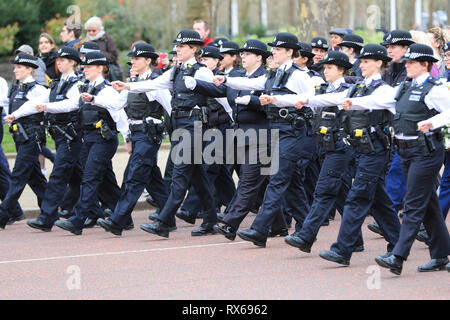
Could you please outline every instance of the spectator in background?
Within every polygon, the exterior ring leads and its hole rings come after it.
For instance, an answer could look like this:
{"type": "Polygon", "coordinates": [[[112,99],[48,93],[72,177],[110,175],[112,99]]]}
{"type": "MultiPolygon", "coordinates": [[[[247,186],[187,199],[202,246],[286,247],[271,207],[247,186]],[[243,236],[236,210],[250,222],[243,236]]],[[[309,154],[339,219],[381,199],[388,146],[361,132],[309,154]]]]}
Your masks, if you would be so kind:
{"type": "Polygon", "coordinates": [[[82,32],[81,25],[78,23],[70,21],[66,21],[62,30],[60,34],[62,42],[64,43],[64,46],[72,47],[76,49],[77,50],[79,50],[81,46],[80,41],[81,34],[82,32]]]}
{"type": "MultiPolygon", "coordinates": [[[[426,33],[422,31],[412,30],[410,32],[412,36],[414,42],[417,43],[426,45],[432,47],[430,40],[427,34],[428,33],[426,33]]],[[[430,73],[431,77],[438,77],[440,76],[440,72],[436,64],[437,63],[433,63],[432,69],[430,73]]]]}
{"type": "Polygon", "coordinates": [[[46,33],[42,33],[39,38],[39,45],[38,50],[39,52],[38,57],[42,59],[46,65],[47,87],[51,79],[52,80],[59,79],[60,73],[56,66],[57,51],[58,49],[54,40],[52,36],[46,33]]]}
{"type": "Polygon", "coordinates": [[[214,40],[213,39],[209,37],[210,32],[210,28],[209,23],[203,20],[196,20],[195,22],[194,20],[193,30],[197,31],[200,35],[201,40],[204,42],[204,45],[201,46],[204,47],[214,42],[214,40]]]}
{"type": "MultiPolygon", "coordinates": [[[[43,60],[39,58],[37,58],[38,69],[36,69],[36,77],[35,79],[38,84],[45,86],[47,85],[46,74],[46,66],[43,60]]],[[[26,45],[21,45],[15,52],[16,57],[18,53],[23,53],[28,54],[34,56],[34,52],[31,46],[24,44],[26,45]]]]}
{"type": "Polygon", "coordinates": [[[441,28],[437,27],[434,27],[428,30],[428,36],[432,47],[434,52],[434,57],[439,60],[437,63],[437,67],[438,67],[440,75],[443,75],[445,72],[445,65],[444,61],[443,56],[444,55],[443,48],[447,41],[447,37],[445,33],[441,28]]]}
{"type": "Polygon", "coordinates": [[[89,41],[96,42],[100,48],[100,51],[104,53],[109,63],[110,74],[109,75],[109,80],[112,81],[122,80],[122,70],[118,63],[118,52],[116,48],[114,40],[109,34],[105,32],[103,26],[102,21],[99,17],[95,16],[89,19],[85,24],[85,29],[87,32],[87,37],[89,41]]]}

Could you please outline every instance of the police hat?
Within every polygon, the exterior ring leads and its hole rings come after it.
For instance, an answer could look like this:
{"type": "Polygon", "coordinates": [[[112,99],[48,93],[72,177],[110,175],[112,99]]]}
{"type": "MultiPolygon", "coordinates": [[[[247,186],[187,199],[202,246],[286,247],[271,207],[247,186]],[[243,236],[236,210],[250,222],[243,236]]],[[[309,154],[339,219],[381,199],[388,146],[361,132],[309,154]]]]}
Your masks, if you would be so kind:
{"type": "Polygon", "coordinates": [[[311,44],[312,48],[318,48],[326,50],[330,49],[329,48],[328,43],[326,39],[322,37],[316,37],[311,40],[311,44]]]}
{"type": "Polygon", "coordinates": [[[412,41],[412,36],[410,32],[403,30],[393,30],[386,38],[384,42],[383,41],[383,45],[387,46],[388,45],[397,45],[408,46],[414,43],[413,39],[412,41]]]}
{"type": "Polygon", "coordinates": [[[349,59],[347,55],[339,51],[330,51],[325,55],[324,59],[319,62],[318,64],[322,65],[327,64],[333,64],[342,67],[346,69],[350,69],[354,66],[349,62],[349,59]]]}
{"type": "Polygon", "coordinates": [[[359,49],[363,48],[364,44],[364,39],[361,37],[357,35],[353,34],[348,34],[343,37],[343,41],[337,46],[342,46],[346,47],[359,49]]]}
{"type": "Polygon", "coordinates": [[[348,31],[346,29],[340,28],[336,28],[332,29],[329,33],[330,35],[335,34],[340,36],[343,37],[348,34],[348,31]]]}
{"type": "Polygon", "coordinates": [[[102,52],[98,51],[92,51],[94,52],[90,52],[86,53],[83,59],[81,64],[84,65],[103,65],[107,66],[108,64],[107,58],[106,57],[102,52]]]}
{"type": "Polygon", "coordinates": [[[219,37],[215,39],[214,40],[210,45],[214,46],[218,48],[220,48],[222,45],[224,43],[228,41],[229,41],[229,39],[224,37],[219,37]]]}
{"type": "Polygon", "coordinates": [[[177,47],[176,45],[175,45],[172,50],[172,51],[169,52],[169,54],[176,55],[174,54],[178,54],[176,53],[177,47]]]}
{"type": "Polygon", "coordinates": [[[444,52],[450,51],[450,41],[446,43],[443,48],[444,52]]]}
{"type": "Polygon", "coordinates": [[[413,43],[415,44],[410,45],[405,54],[404,57],[407,60],[425,61],[432,62],[438,62],[438,59],[435,58],[434,55],[433,49],[429,46],[421,44],[413,43]]]}
{"type": "Polygon", "coordinates": [[[156,59],[158,58],[158,54],[156,53],[155,48],[151,45],[147,43],[138,43],[133,47],[132,51],[127,54],[128,57],[143,57],[147,58],[156,59]]]}
{"type": "Polygon", "coordinates": [[[380,44],[380,45],[385,46],[386,46],[387,42],[386,41],[387,37],[391,34],[388,32],[386,32],[383,37],[383,40],[380,44]]]}
{"type": "Polygon", "coordinates": [[[284,32],[282,33],[278,33],[275,37],[273,41],[274,42],[268,43],[269,46],[274,47],[281,47],[289,49],[299,50],[301,48],[298,44],[298,37],[290,33],[286,33],[284,32]]]}
{"type": "Polygon", "coordinates": [[[223,58],[223,56],[221,54],[219,49],[213,46],[207,46],[203,48],[202,48],[200,52],[201,57],[208,57],[222,60],[223,58]]]}
{"type": "Polygon", "coordinates": [[[179,32],[175,41],[173,41],[173,44],[188,44],[197,45],[201,46],[204,45],[204,41],[201,40],[199,33],[193,30],[185,29],[179,32]]]}
{"type": "Polygon", "coordinates": [[[304,57],[312,58],[316,55],[312,53],[312,48],[311,44],[302,42],[299,42],[300,50],[299,50],[301,55],[304,57]]]}
{"type": "Polygon", "coordinates": [[[13,64],[23,65],[31,68],[36,69],[39,67],[37,63],[38,63],[38,59],[35,57],[31,55],[23,53],[18,53],[14,59],[10,62],[13,64]]]}
{"type": "Polygon", "coordinates": [[[58,58],[64,58],[68,59],[73,60],[79,64],[80,62],[81,64],[81,59],[80,59],[78,51],[72,47],[64,46],[58,50],[57,55],[58,58]]]}
{"type": "Polygon", "coordinates": [[[232,41],[225,41],[227,42],[223,42],[223,43],[220,47],[220,53],[225,54],[223,53],[231,54],[235,54],[239,53],[239,45],[236,43],[232,41]]]}
{"type": "Polygon", "coordinates": [[[387,62],[391,61],[393,59],[389,57],[388,57],[386,48],[383,46],[376,44],[368,44],[363,47],[360,53],[361,54],[356,57],[359,59],[368,59],[381,60],[387,62]]]}
{"type": "Polygon", "coordinates": [[[248,39],[245,43],[241,49],[238,50],[241,52],[249,52],[254,53],[254,54],[263,56],[263,58],[266,58],[270,56],[270,52],[267,49],[267,45],[261,41],[253,39],[248,39]]]}
{"type": "Polygon", "coordinates": [[[90,42],[92,41],[83,43],[80,49],[80,53],[87,54],[85,53],[91,52],[100,51],[100,47],[99,46],[96,42],[90,42]]]}

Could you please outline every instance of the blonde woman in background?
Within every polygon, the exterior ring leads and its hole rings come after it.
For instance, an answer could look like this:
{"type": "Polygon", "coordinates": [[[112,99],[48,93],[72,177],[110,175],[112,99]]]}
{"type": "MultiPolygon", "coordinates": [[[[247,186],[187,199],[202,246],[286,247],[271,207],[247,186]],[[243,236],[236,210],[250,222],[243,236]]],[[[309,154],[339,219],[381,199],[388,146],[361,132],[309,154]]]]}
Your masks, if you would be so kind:
{"type": "Polygon", "coordinates": [[[445,72],[445,65],[443,57],[444,54],[443,49],[444,46],[448,40],[446,33],[441,28],[437,27],[432,27],[434,28],[429,29],[427,34],[431,44],[431,46],[433,49],[435,58],[439,60],[437,63],[440,75],[443,75],[445,72]]]}

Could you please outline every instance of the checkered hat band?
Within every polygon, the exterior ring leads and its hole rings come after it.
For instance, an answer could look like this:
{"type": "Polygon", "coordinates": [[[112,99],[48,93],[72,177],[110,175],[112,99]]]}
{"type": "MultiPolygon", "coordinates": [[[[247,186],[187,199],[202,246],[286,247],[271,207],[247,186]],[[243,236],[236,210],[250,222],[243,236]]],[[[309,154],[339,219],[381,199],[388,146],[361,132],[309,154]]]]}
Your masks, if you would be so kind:
{"type": "Polygon", "coordinates": [[[434,56],[430,54],[418,53],[413,53],[415,52],[409,54],[405,54],[405,58],[406,57],[410,59],[415,59],[421,57],[430,57],[434,58],[434,56]]]}
{"type": "Polygon", "coordinates": [[[101,61],[105,61],[106,63],[107,59],[105,58],[97,58],[95,59],[91,59],[87,60],[87,63],[90,64],[93,62],[101,61]]]}
{"type": "Polygon", "coordinates": [[[412,41],[412,39],[410,38],[392,38],[394,39],[390,40],[390,42],[395,43],[395,42],[404,41],[412,41]]]}

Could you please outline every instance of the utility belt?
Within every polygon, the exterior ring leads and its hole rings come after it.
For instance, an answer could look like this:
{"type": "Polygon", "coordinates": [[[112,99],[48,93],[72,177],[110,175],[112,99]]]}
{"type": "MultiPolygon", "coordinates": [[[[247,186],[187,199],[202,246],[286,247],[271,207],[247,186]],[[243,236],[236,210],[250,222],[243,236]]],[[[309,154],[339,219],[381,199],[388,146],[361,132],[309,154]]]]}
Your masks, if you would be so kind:
{"type": "Polygon", "coordinates": [[[148,134],[153,140],[156,144],[160,144],[162,141],[162,135],[165,129],[165,124],[160,120],[159,120],[150,117],[144,120],[130,120],[129,128],[132,135],[137,133],[141,133],[148,134]]]}
{"type": "Polygon", "coordinates": [[[306,120],[303,114],[299,113],[299,111],[295,108],[288,108],[270,107],[270,104],[267,109],[267,118],[273,123],[288,123],[292,125],[296,129],[303,129],[306,124],[306,120]]]}
{"type": "Polygon", "coordinates": [[[63,136],[70,142],[71,142],[77,139],[78,135],[78,131],[76,127],[73,123],[63,124],[59,124],[51,123],[48,128],[49,132],[52,136],[59,136],[57,135],[63,136]]]}
{"type": "Polygon", "coordinates": [[[347,135],[343,129],[337,130],[339,131],[333,130],[334,129],[328,127],[322,126],[315,134],[316,141],[323,147],[325,151],[330,152],[335,151],[336,149],[336,144],[338,141],[342,141],[343,139],[347,137],[347,135]]]}
{"type": "Polygon", "coordinates": [[[395,146],[399,149],[407,149],[419,147],[422,151],[422,155],[428,156],[434,152],[439,146],[443,144],[442,140],[444,135],[440,132],[432,132],[424,133],[420,132],[417,139],[409,139],[409,140],[394,138],[395,146]]]}
{"type": "Polygon", "coordinates": [[[103,120],[99,120],[96,124],[92,126],[92,129],[86,128],[88,127],[83,127],[83,132],[86,134],[91,134],[95,132],[99,133],[102,137],[103,139],[107,141],[112,140],[117,134],[117,130],[116,132],[115,128],[111,129],[107,122],[103,120]]]}
{"type": "Polygon", "coordinates": [[[194,108],[190,109],[179,109],[177,108],[172,110],[171,116],[176,119],[184,118],[188,118],[193,120],[196,121],[200,121],[204,124],[208,124],[209,112],[209,108],[207,107],[203,107],[195,106],[194,108]]]}
{"type": "Polygon", "coordinates": [[[9,128],[10,133],[12,134],[14,142],[18,144],[23,144],[29,141],[31,135],[36,134],[36,140],[39,145],[45,143],[46,139],[45,133],[45,129],[43,126],[36,124],[23,124],[19,122],[17,123],[13,123],[9,128]]]}
{"type": "Polygon", "coordinates": [[[376,151],[373,144],[374,141],[379,140],[385,149],[388,150],[392,147],[392,134],[390,128],[386,126],[383,130],[380,126],[375,127],[375,132],[371,132],[371,128],[366,128],[356,129],[351,133],[349,138],[344,138],[344,142],[350,145],[355,146],[359,146],[363,154],[368,154],[376,151]]]}

